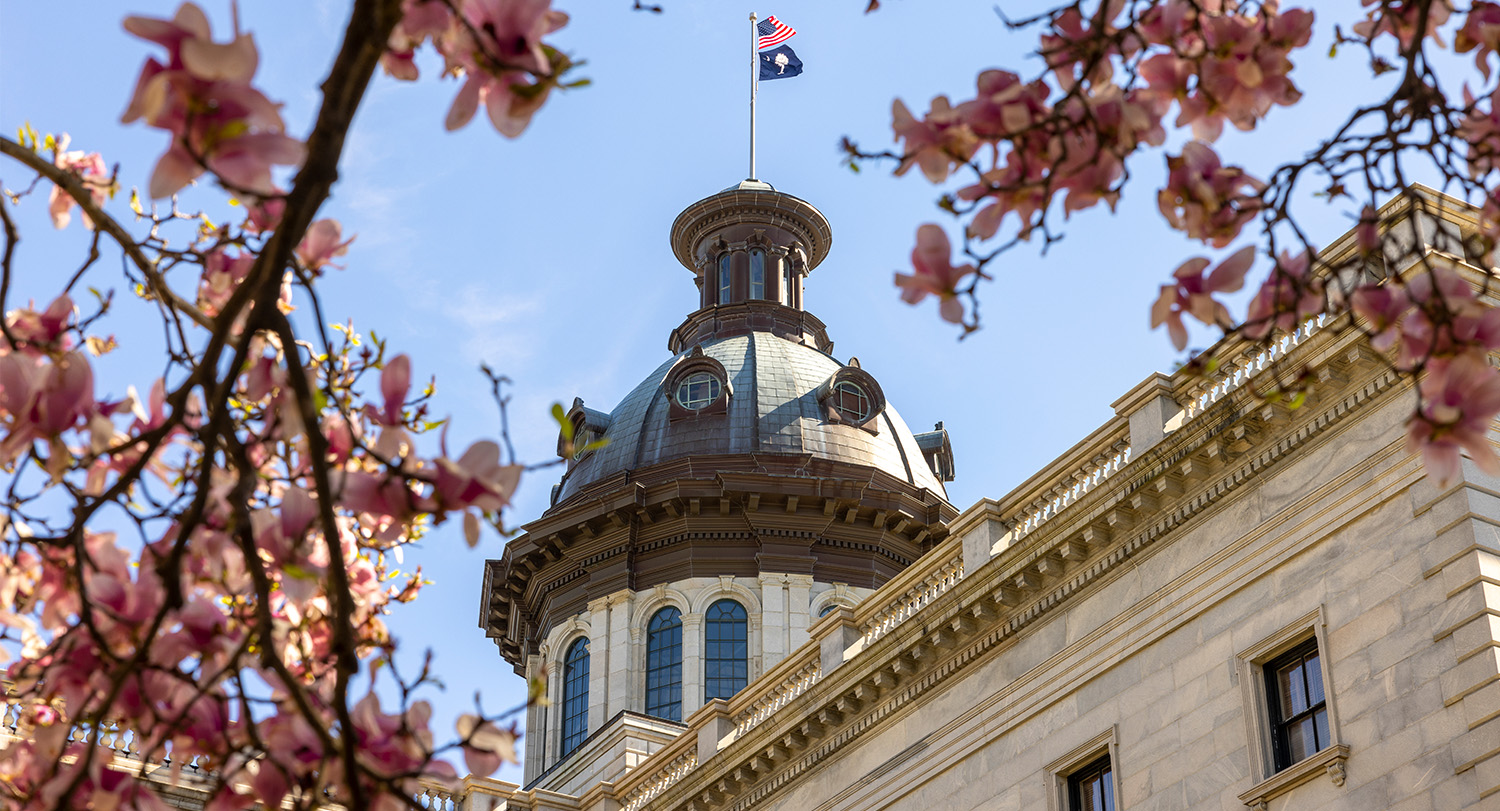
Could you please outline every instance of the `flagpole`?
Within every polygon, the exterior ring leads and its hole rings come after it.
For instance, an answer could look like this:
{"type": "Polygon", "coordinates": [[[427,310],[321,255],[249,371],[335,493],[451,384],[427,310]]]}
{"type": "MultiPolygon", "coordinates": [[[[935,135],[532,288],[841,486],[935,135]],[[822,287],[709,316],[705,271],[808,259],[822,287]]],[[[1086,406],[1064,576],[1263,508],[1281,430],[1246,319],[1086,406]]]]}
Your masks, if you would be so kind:
{"type": "Polygon", "coordinates": [[[750,127],[749,180],[756,180],[756,103],[758,91],[759,60],[757,50],[758,39],[757,20],[757,15],[752,11],[749,16],[751,39],[750,37],[752,64],[752,85],[750,97],[750,127]]]}

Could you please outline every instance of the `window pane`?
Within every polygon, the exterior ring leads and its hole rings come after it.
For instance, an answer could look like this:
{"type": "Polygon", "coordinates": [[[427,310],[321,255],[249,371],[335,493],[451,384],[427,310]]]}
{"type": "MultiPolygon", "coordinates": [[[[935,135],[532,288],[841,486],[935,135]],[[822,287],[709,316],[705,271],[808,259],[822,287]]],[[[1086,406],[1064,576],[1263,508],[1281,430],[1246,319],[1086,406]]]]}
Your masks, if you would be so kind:
{"type": "Polygon", "coordinates": [[[646,714],[674,721],[681,721],[682,648],[681,643],[682,627],[680,613],[675,607],[668,607],[657,612],[648,623],[647,639],[646,714]]]}
{"type": "Polygon", "coordinates": [[[1308,703],[1310,707],[1325,703],[1325,699],[1320,659],[1317,653],[1312,653],[1305,658],[1304,671],[1309,696],[1308,703]]]}
{"type": "Polygon", "coordinates": [[[1316,746],[1319,751],[1332,743],[1328,727],[1328,721],[1326,709],[1320,709],[1313,716],[1315,722],[1316,734],[1316,746]]]}
{"type": "Polygon", "coordinates": [[[720,257],[719,264],[719,293],[718,304],[724,304],[729,303],[731,290],[731,256],[727,253],[720,257]]]}
{"type": "Polygon", "coordinates": [[[1289,750],[1293,763],[1300,761],[1318,750],[1315,737],[1315,726],[1312,718],[1308,717],[1290,724],[1287,731],[1289,750]]]}
{"type": "Polygon", "coordinates": [[[1303,677],[1303,668],[1299,660],[1282,668],[1278,673],[1278,680],[1280,688],[1281,707],[1283,719],[1292,717],[1306,711],[1308,706],[1303,677]]]}

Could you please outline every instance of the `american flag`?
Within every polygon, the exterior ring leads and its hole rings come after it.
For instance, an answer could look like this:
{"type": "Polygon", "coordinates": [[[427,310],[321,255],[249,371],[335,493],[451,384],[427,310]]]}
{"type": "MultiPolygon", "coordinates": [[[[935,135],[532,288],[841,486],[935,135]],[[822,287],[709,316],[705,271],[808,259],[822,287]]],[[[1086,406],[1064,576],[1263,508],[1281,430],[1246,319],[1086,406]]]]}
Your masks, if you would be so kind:
{"type": "Polygon", "coordinates": [[[795,35],[796,31],[780,21],[772,14],[765,20],[758,23],[757,30],[760,35],[757,46],[758,50],[773,47],[785,41],[795,35]]]}

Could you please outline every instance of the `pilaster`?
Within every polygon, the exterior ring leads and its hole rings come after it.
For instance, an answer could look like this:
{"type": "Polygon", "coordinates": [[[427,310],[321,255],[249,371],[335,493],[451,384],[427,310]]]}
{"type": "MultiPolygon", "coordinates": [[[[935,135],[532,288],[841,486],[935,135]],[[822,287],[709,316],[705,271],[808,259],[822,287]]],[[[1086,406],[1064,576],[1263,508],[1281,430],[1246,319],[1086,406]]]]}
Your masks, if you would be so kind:
{"type": "Polygon", "coordinates": [[[684,719],[703,705],[704,686],[703,681],[704,672],[703,647],[703,617],[701,613],[694,612],[682,615],[683,647],[682,669],[683,681],[683,691],[682,712],[684,719]]]}
{"type": "Polygon", "coordinates": [[[810,624],[811,594],[813,579],[810,575],[790,574],[786,576],[787,585],[788,651],[795,650],[808,641],[808,629],[810,624]]]}
{"type": "Polygon", "coordinates": [[[789,576],[781,573],[767,573],[760,576],[762,608],[762,672],[771,669],[784,658],[790,650],[788,592],[789,576]]]}
{"type": "Polygon", "coordinates": [[[631,701],[630,690],[631,636],[629,625],[633,609],[629,590],[622,590],[607,597],[610,612],[608,620],[608,649],[609,653],[606,692],[608,699],[608,717],[612,717],[622,710],[636,709],[631,701]]]}
{"type": "Polygon", "coordinates": [[[609,715],[608,692],[609,660],[609,597],[603,597],[592,601],[588,604],[590,623],[589,646],[589,690],[588,731],[592,732],[602,727],[609,715]]]}

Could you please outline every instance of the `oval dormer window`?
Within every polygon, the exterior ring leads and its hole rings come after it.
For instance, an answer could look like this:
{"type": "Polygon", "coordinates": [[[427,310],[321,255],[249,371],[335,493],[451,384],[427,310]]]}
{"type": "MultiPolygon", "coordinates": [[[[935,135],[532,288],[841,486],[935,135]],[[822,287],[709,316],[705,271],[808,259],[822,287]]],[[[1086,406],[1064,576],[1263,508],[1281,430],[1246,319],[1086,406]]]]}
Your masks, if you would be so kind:
{"type": "Polygon", "coordinates": [[[718,400],[721,389],[721,384],[718,378],[709,372],[696,372],[683,379],[678,385],[676,396],[678,403],[685,408],[696,411],[704,408],[718,400]]]}
{"type": "Polygon", "coordinates": [[[833,395],[831,404],[845,420],[855,424],[860,424],[866,421],[871,413],[871,401],[869,396],[861,386],[849,380],[840,380],[833,387],[833,395]]]}

